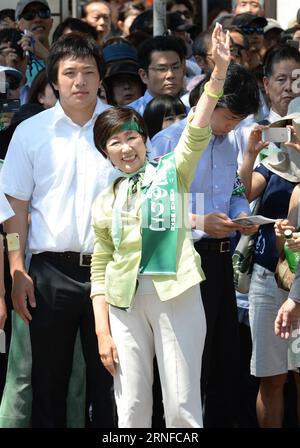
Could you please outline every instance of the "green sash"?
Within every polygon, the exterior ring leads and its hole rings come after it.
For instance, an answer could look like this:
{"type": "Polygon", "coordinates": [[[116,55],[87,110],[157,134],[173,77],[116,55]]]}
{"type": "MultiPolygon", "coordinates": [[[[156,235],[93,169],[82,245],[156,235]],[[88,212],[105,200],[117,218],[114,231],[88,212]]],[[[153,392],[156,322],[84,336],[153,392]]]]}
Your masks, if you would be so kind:
{"type": "Polygon", "coordinates": [[[142,215],[142,254],[140,266],[140,273],[146,275],[165,275],[176,274],[177,270],[177,245],[178,229],[177,176],[175,158],[175,153],[171,152],[160,159],[156,172],[155,177],[149,188],[142,186],[142,203],[141,207],[142,215]]]}

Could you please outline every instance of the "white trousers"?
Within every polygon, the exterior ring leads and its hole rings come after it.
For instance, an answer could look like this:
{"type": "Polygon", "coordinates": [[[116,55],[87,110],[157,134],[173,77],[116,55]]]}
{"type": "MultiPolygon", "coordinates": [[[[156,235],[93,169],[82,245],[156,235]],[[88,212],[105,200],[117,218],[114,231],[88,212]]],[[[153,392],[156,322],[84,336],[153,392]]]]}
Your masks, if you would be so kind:
{"type": "Polygon", "coordinates": [[[116,345],[119,357],[119,362],[114,380],[115,393],[120,428],[151,428],[152,408],[153,358],[156,354],[161,383],[166,424],[167,428],[178,428],[203,427],[200,387],[201,363],[206,331],[206,324],[199,283],[181,295],[165,302],[160,301],[151,278],[143,276],[139,278],[139,286],[130,311],[126,311],[110,306],[109,311],[112,336],[116,345]]]}

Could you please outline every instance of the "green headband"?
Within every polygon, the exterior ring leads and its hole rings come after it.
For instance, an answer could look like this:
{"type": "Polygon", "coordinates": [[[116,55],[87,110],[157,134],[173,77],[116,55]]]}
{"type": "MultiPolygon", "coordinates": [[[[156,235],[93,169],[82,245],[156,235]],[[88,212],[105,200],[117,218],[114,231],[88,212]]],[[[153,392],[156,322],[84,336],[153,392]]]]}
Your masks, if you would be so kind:
{"type": "Polygon", "coordinates": [[[112,135],[124,131],[136,131],[141,134],[143,135],[144,133],[143,129],[141,128],[136,120],[129,120],[125,122],[119,127],[114,131],[112,135]]]}

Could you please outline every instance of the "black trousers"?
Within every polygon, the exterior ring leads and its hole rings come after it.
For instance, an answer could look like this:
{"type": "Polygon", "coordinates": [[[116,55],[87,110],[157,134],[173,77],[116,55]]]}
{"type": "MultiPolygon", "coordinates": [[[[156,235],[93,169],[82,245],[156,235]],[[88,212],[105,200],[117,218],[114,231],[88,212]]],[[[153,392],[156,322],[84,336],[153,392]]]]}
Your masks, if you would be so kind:
{"type": "MultiPolygon", "coordinates": [[[[233,427],[236,422],[237,399],[239,374],[238,348],[238,318],[234,285],[231,256],[230,252],[221,253],[207,248],[202,248],[203,240],[195,243],[195,247],[201,257],[202,268],[207,280],[201,283],[201,293],[207,321],[207,332],[202,362],[201,386],[204,417],[204,427],[233,427]]],[[[213,242],[217,240],[205,240],[213,242]]]]}
{"type": "Polygon", "coordinates": [[[30,330],[32,349],[32,383],[33,393],[32,416],[32,427],[54,428],[66,426],[66,402],[69,379],[71,374],[75,340],[78,329],[80,330],[83,352],[87,367],[87,378],[92,408],[92,427],[113,427],[115,409],[112,388],[113,381],[111,376],[102,365],[99,355],[92,304],[90,297],[90,267],[81,267],[78,262],[41,253],[43,254],[33,255],[29,272],[34,282],[37,307],[29,309],[33,316],[30,326],[30,330]]]}

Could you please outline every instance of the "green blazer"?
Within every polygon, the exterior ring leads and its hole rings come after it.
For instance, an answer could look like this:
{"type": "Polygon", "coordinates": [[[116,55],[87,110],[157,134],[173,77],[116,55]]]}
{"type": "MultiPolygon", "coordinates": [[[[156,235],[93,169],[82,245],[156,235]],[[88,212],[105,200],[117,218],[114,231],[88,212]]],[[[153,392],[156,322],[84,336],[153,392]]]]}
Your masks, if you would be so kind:
{"type": "MultiPolygon", "coordinates": [[[[100,294],[105,294],[107,303],[122,308],[129,308],[135,295],[141,257],[141,233],[140,194],[134,196],[133,204],[128,204],[127,211],[122,211],[122,221],[123,225],[122,240],[117,251],[114,246],[111,234],[112,209],[115,198],[114,186],[112,184],[98,196],[93,205],[92,216],[92,223],[94,230],[94,250],[91,266],[91,297],[100,294]]],[[[185,202],[183,208],[184,216],[182,222],[187,224],[178,229],[177,256],[177,273],[173,275],[155,275],[151,276],[160,300],[165,301],[178,296],[191,287],[205,279],[201,266],[200,256],[194,249],[188,215],[188,195],[183,194],[189,192],[190,185],[193,179],[197,163],[208,144],[211,135],[209,127],[203,128],[195,128],[188,123],[178,145],[175,150],[175,158],[178,182],[178,191],[185,202]]]]}

